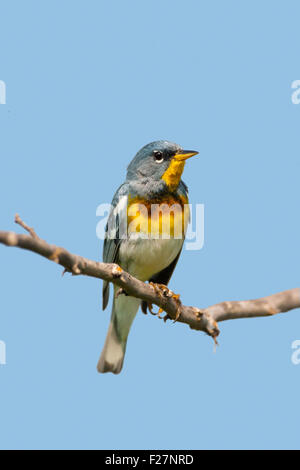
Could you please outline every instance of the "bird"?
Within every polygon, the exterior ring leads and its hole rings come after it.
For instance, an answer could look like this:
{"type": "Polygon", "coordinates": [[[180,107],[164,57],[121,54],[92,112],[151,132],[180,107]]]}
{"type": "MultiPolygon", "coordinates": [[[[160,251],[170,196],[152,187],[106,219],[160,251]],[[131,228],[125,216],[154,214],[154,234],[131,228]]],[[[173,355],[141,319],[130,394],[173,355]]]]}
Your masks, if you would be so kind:
{"type": "MultiPolygon", "coordinates": [[[[189,219],[188,187],[181,178],[187,159],[199,153],[197,151],[184,149],[175,143],[164,140],[149,143],[140,149],[127,167],[126,181],[118,188],[113,198],[106,226],[103,248],[103,262],[108,263],[116,263],[124,270],[144,282],[148,281],[156,286],[167,286],[169,282],[181,253],[189,219]],[[157,211],[151,211],[154,206],[157,211]]],[[[122,370],[129,331],[140,306],[143,312],[147,313],[147,303],[127,294],[114,285],[112,313],[104,346],[96,369],[101,373],[110,372],[117,374],[122,370]]],[[[102,303],[103,311],[107,306],[109,299],[109,282],[103,281],[102,303]]]]}

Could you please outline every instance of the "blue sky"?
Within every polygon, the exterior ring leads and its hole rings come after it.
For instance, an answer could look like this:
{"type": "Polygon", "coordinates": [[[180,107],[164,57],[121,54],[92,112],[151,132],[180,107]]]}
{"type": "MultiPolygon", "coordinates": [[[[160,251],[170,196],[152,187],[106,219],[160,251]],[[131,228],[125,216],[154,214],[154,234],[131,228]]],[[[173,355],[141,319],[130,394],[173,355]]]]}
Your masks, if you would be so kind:
{"type": "MultiPolygon", "coordinates": [[[[190,189],[190,202],[205,204],[205,242],[201,251],[184,251],[170,285],[186,304],[204,307],[220,301],[254,298],[299,286],[299,137],[300,105],[293,105],[291,83],[299,78],[299,2],[177,1],[128,2],[81,1],[0,1],[0,78],[7,86],[6,105],[0,105],[1,142],[0,211],[1,230],[19,230],[12,221],[17,211],[46,240],[93,259],[100,259],[102,246],[96,235],[96,206],[109,201],[124,178],[127,164],[139,148],[152,140],[167,139],[200,151],[199,157],[188,162],[183,176],[190,189]]],[[[292,342],[300,338],[299,310],[272,318],[222,322],[219,348],[214,355],[211,339],[182,325],[163,324],[152,316],[138,315],[129,338],[124,371],[118,376],[96,374],[96,363],[105,338],[110,312],[100,310],[101,281],[63,276],[58,266],[28,252],[1,247],[0,340],[6,343],[7,364],[0,367],[0,448],[172,448],[299,448],[299,402],[300,368],[291,362],[292,342]]]]}

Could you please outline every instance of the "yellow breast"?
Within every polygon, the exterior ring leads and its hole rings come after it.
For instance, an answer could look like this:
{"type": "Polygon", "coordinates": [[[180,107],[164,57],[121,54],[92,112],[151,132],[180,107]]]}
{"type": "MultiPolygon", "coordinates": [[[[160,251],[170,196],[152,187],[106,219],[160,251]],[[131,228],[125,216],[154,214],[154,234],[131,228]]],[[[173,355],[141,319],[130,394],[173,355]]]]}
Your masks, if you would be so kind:
{"type": "Polygon", "coordinates": [[[158,198],[147,201],[137,198],[129,198],[127,212],[128,234],[136,233],[145,235],[152,238],[184,238],[189,220],[189,211],[188,200],[182,196],[177,198],[172,195],[170,195],[162,199],[158,198]]]}

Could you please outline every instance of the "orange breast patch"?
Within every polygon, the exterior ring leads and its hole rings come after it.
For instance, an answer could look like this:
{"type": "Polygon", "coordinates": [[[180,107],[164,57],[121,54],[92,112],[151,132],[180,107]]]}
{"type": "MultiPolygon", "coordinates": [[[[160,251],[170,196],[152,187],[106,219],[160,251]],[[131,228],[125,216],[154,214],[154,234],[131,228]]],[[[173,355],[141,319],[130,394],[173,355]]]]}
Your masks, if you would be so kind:
{"type": "Polygon", "coordinates": [[[189,218],[189,211],[188,200],[182,196],[177,198],[171,195],[160,198],[149,200],[145,200],[138,198],[128,198],[127,214],[128,234],[137,233],[146,235],[152,238],[184,238],[189,218]]]}

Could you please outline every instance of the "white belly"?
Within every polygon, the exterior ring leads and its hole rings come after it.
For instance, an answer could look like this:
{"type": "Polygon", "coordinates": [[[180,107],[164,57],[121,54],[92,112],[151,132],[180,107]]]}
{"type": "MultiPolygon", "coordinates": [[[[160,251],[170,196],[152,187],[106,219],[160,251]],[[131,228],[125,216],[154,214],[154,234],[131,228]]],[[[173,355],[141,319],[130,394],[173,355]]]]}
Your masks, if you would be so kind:
{"type": "Polygon", "coordinates": [[[144,239],[140,238],[134,239],[130,238],[121,243],[119,254],[120,266],[129,273],[143,281],[145,281],[168,266],[175,258],[178,254],[182,246],[183,240],[181,239],[144,239]]]}

